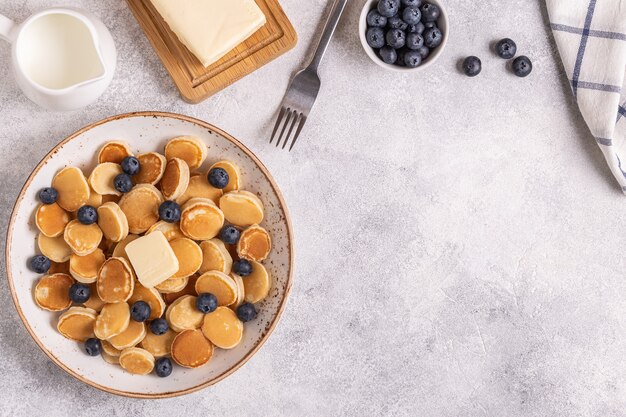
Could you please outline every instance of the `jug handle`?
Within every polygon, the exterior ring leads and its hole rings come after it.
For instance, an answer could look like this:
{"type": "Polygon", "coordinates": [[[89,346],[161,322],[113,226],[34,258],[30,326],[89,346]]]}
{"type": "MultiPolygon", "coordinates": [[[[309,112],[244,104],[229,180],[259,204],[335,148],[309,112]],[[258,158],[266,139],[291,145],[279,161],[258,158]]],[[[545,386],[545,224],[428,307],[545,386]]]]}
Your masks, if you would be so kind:
{"type": "Polygon", "coordinates": [[[14,39],[12,33],[16,25],[13,21],[1,14],[0,15],[0,38],[10,42],[14,39]]]}

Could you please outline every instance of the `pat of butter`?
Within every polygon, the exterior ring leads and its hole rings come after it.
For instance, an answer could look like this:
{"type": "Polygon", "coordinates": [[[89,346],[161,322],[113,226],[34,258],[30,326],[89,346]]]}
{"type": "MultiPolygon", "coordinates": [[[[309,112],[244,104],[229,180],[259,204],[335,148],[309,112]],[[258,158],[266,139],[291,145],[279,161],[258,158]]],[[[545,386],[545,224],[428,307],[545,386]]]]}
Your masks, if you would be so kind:
{"type": "Polygon", "coordinates": [[[201,62],[206,67],[215,62],[250,36],[265,24],[266,20],[265,16],[254,0],[151,0],[156,9],[179,39],[201,62]]]}
{"type": "Polygon", "coordinates": [[[152,288],[166,280],[176,273],[179,268],[179,264],[174,252],[169,244],[163,233],[158,230],[130,242],[125,249],[127,255],[134,269],[140,283],[147,288],[152,288]]]}

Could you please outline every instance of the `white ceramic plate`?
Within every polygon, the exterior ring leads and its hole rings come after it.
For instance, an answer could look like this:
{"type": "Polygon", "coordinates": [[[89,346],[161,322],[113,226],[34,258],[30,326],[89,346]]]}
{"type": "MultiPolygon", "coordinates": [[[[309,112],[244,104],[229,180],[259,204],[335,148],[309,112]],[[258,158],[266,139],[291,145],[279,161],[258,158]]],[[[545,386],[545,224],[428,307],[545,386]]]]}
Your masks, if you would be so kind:
{"type": "Polygon", "coordinates": [[[81,381],[108,392],[132,397],[159,398],[186,394],[218,382],[242,366],[261,346],[269,336],[282,313],[291,285],[293,262],[292,229],[284,200],[276,184],[263,164],[243,145],[226,133],[204,122],[184,116],[165,113],[146,112],[115,116],[84,128],[60,143],[40,162],[25,184],[16,202],[8,229],[6,249],[7,276],[15,305],[26,328],[43,351],[60,367],[81,381]],[[78,166],[88,174],[95,165],[97,151],[105,142],[115,139],[128,141],[134,152],[162,151],[168,139],[183,135],[192,135],[202,139],[208,147],[208,159],[202,168],[205,172],[210,165],[220,159],[227,159],[236,163],[242,171],[243,188],[258,195],[264,203],[266,216],[262,224],[273,237],[273,249],[269,258],[263,262],[272,275],[272,288],[267,299],[258,305],[260,312],[254,321],[245,324],[243,342],[236,348],[228,351],[219,349],[209,363],[203,367],[192,370],[176,366],[170,378],[160,378],[154,375],[140,376],[128,374],[118,366],[108,364],[98,357],[87,357],[80,345],[61,336],[56,330],[57,314],[39,309],[33,300],[33,288],[40,276],[28,270],[27,261],[31,256],[38,253],[36,242],[37,231],[33,217],[38,204],[37,191],[49,185],[55,173],[65,166],[78,166]]]}

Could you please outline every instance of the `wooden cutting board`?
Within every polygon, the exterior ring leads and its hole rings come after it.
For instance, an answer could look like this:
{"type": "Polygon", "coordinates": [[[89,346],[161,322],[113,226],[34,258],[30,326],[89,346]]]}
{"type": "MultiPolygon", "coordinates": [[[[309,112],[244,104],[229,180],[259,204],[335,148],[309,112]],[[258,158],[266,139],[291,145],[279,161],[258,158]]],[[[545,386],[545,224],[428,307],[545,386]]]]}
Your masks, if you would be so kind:
{"type": "Polygon", "coordinates": [[[266,16],[267,23],[253,35],[211,66],[205,68],[199,61],[178,39],[154,8],[149,0],[126,0],[129,6],[170,75],[185,101],[197,104],[281,55],[295,46],[297,42],[296,32],[277,0],[255,0],[266,16]]]}

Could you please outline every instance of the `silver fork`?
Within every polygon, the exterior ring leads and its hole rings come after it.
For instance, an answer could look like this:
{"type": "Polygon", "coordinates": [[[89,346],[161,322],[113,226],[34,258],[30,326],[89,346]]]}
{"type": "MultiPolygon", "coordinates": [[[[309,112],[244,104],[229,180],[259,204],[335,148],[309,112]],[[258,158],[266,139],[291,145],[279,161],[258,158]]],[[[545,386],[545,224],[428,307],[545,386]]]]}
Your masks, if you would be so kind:
{"type": "Polygon", "coordinates": [[[321,81],[317,73],[318,67],[325,53],[348,0],[335,0],[320,39],[319,44],[311,61],[307,67],[296,74],[291,83],[283,99],[278,117],[270,141],[272,143],[276,135],[280,131],[276,144],[276,148],[282,143],[283,150],[292,137],[289,152],[293,148],[305,124],[310,112],[314,105],[321,86],[321,81]]]}

